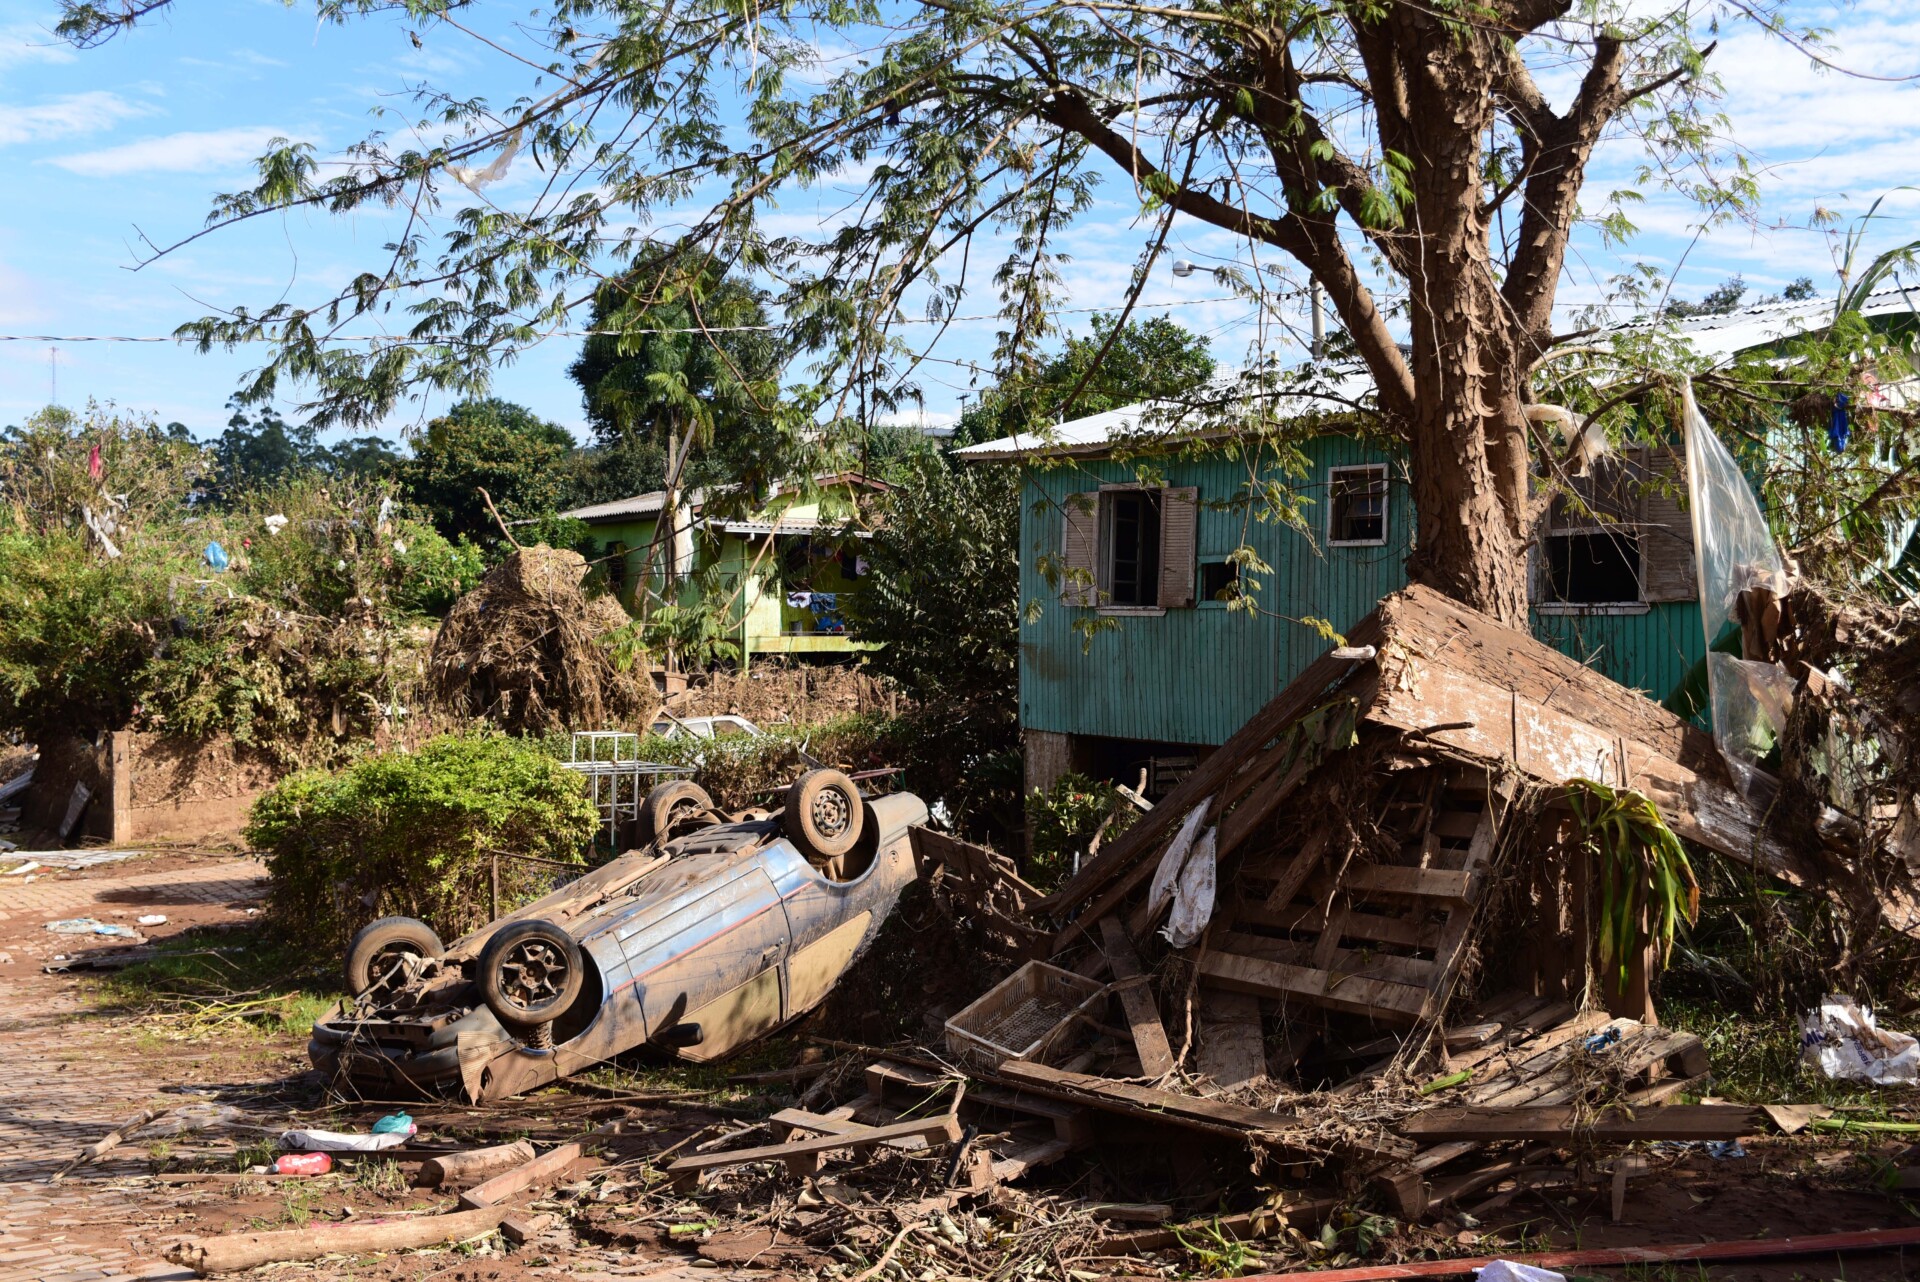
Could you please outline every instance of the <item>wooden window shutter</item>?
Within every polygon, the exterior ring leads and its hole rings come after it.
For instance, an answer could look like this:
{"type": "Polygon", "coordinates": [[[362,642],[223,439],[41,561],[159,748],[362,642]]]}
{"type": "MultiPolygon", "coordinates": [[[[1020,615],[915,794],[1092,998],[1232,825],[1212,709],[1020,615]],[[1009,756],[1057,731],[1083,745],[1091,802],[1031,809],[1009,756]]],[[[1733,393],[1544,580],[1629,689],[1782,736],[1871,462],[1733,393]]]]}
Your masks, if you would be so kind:
{"type": "Polygon", "coordinates": [[[1068,495],[1065,502],[1062,549],[1065,574],[1062,585],[1062,601],[1071,606],[1091,606],[1095,604],[1095,583],[1097,563],[1097,537],[1099,514],[1099,495],[1098,491],[1068,495]]]}
{"type": "Polygon", "coordinates": [[[1677,498],[1686,488],[1684,460],[1672,447],[1649,451],[1647,484],[1641,494],[1640,511],[1643,588],[1643,599],[1650,603],[1688,601],[1698,599],[1692,524],[1689,513],[1677,498]]]}
{"type": "Polygon", "coordinates": [[[1196,564],[1198,487],[1176,487],[1161,490],[1161,557],[1157,601],[1162,608],[1186,608],[1195,605],[1195,568],[1196,564]]]}

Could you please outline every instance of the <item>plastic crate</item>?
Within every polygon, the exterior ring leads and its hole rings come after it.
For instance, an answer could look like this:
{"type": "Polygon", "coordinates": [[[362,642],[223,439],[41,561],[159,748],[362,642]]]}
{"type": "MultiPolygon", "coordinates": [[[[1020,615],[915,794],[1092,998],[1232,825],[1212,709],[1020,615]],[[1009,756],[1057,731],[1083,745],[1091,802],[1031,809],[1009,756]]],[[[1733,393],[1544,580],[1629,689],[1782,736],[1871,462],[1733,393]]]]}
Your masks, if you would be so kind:
{"type": "Polygon", "coordinates": [[[1045,1063],[1065,1050],[1073,1040],[1082,1015],[1092,1015],[1107,993],[1106,985],[1040,961],[1029,962],[945,1023],[947,1049],[964,1065],[990,1069],[1009,1059],[1045,1063]]]}

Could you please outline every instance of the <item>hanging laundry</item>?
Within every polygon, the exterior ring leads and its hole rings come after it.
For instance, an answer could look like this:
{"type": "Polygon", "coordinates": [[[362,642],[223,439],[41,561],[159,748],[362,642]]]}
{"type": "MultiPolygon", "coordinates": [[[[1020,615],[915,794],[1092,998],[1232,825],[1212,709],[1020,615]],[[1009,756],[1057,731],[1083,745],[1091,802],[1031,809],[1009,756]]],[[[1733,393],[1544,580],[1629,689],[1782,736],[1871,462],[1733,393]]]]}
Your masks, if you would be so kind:
{"type": "Polygon", "coordinates": [[[1845,452],[1849,444],[1851,431],[1849,405],[1850,401],[1848,393],[1843,391],[1836,394],[1828,433],[1831,450],[1835,453],[1845,452]]]}
{"type": "Polygon", "coordinates": [[[96,482],[100,481],[104,474],[104,463],[99,445],[95,444],[90,448],[87,466],[89,478],[96,482]]]}
{"type": "Polygon", "coordinates": [[[837,593],[813,592],[811,596],[811,608],[817,613],[825,613],[835,611],[837,607],[837,593]]]}
{"type": "Polygon", "coordinates": [[[786,596],[786,603],[789,608],[803,610],[808,609],[812,606],[814,594],[807,591],[789,591],[786,596]]]}
{"type": "Polygon", "coordinates": [[[856,578],[865,576],[870,573],[871,566],[867,558],[863,556],[856,556],[854,563],[854,574],[856,578]]]}
{"type": "Polygon", "coordinates": [[[203,555],[206,564],[216,572],[223,572],[230,566],[230,559],[227,553],[220,543],[216,541],[211,541],[204,550],[203,555]]]}

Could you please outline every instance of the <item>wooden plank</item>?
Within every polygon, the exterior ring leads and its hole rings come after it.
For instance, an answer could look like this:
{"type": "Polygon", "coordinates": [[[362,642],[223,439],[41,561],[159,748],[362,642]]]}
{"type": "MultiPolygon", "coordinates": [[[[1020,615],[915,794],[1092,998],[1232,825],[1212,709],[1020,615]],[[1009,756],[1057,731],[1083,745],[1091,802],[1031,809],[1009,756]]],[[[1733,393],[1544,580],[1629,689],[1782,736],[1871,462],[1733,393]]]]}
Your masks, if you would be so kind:
{"type": "MultiPolygon", "coordinates": [[[[1210,1100],[1096,1076],[1067,1072],[1036,1063],[1008,1060],[996,1072],[1003,1081],[1114,1114],[1247,1141],[1271,1147],[1288,1148],[1289,1132],[1301,1128],[1296,1114],[1265,1111],[1220,1100],[1210,1100]]],[[[1339,1142],[1335,1147],[1350,1154],[1371,1158],[1405,1159],[1414,1151],[1411,1146],[1390,1136],[1371,1140],[1339,1142]]]]}
{"type": "Polygon", "coordinates": [[[1470,897],[1474,879],[1472,874],[1460,871],[1415,868],[1398,865],[1356,864],[1349,867],[1341,879],[1342,888],[1352,893],[1392,894],[1434,899],[1465,900],[1470,897]]]}
{"type": "MultiPolygon", "coordinates": [[[[1336,658],[1331,650],[1316,660],[1250,720],[1098,858],[1084,866],[1066,885],[1034,906],[1041,911],[1057,913],[1088,901],[1153,849],[1200,803],[1217,793],[1247,760],[1264,749],[1272,738],[1327,698],[1329,688],[1362,666],[1362,661],[1336,658]]],[[[1348,633],[1350,646],[1372,645],[1377,634],[1377,619],[1371,615],[1348,633]]]]}
{"type": "Polygon", "coordinates": [[[1426,1000],[1426,989],[1397,983],[1344,977],[1327,971],[1209,951],[1199,962],[1201,978],[1230,989],[1272,999],[1296,998],[1333,1009],[1374,1016],[1396,1022],[1414,1023],[1426,1000]]]}
{"type": "Polygon", "coordinates": [[[1220,1090],[1233,1090],[1267,1081],[1267,1069],[1263,1025],[1258,999],[1250,995],[1224,991],[1206,991],[1200,1001],[1201,1035],[1196,1056],[1196,1067],[1201,1075],[1210,1079],[1220,1090]]]}
{"type": "MultiPolygon", "coordinates": [[[[808,1131],[818,1135],[859,1136],[876,1128],[851,1120],[851,1116],[843,1118],[811,1113],[797,1108],[781,1109],[768,1118],[769,1122],[786,1129],[787,1134],[782,1140],[790,1139],[794,1131],[808,1131]]],[[[904,1150],[924,1149],[928,1145],[922,1136],[887,1141],[888,1147],[904,1150]]]]}
{"type": "MultiPolygon", "coordinates": [[[[1471,903],[1455,907],[1450,914],[1435,950],[1434,970],[1428,1003],[1422,1014],[1423,1019],[1438,1019],[1443,1015],[1456,977],[1467,954],[1476,907],[1471,903]]],[[[1481,874],[1492,856],[1498,838],[1499,820],[1514,785],[1511,780],[1502,780],[1475,821],[1462,869],[1470,878],[1470,899],[1477,901],[1481,874]]]]}
{"type": "Polygon", "coordinates": [[[1324,856],[1329,840],[1326,829],[1320,829],[1310,835],[1286,867],[1276,879],[1264,902],[1264,910],[1270,913],[1285,910],[1324,856]]]}
{"type": "Polygon", "coordinates": [[[666,1173],[682,1184],[706,1171],[760,1161],[779,1161],[791,1164],[795,1159],[811,1159],[841,1149],[865,1150],[890,1141],[914,1137],[947,1144],[958,1142],[964,1130],[956,1114],[949,1113],[936,1118],[907,1120],[879,1127],[865,1128],[857,1135],[820,1135],[778,1144],[678,1158],[667,1166],[666,1173]]]}
{"type": "MultiPolygon", "coordinates": [[[[1347,912],[1344,934],[1349,937],[1410,947],[1433,947],[1437,942],[1441,926],[1351,909],[1347,912]]],[[[1295,905],[1275,909],[1270,898],[1266,907],[1244,907],[1239,914],[1240,923],[1270,929],[1321,932],[1325,927],[1325,917],[1317,906],[1295,905]]]]}
{"type": "Polygon", "coordinates": [[[1705,1140],[1736,1139],[1761,1129],[1755,1110],[1747,1105],[1672,1105],[1639,1114],[1611,1110],[1595,1116],[1569,1105],[1539,1105],[1498,1108],[1479,1107],[1437,1108],[1412,1115],[1401,1124],[1401,1133],[1415,1139],[1483,1142],[1564,1140],[1575,1137],[1614,1142],[1650,1140],[1705,1140]]]}
{"type": "Polygon", "coordinates": [[[1101,919],[1102,944],[1117,981],[1116,987],[1144,1077],[1158,1078],[1172,1071],[1175,1063],[1168,1039],[1146,975],[1131,940],[1121,922],[1111,916],[1101,919]]]}
{"type": "MultiPolygon", "coordinates": [[[[1092,1124],[1087,1110],[976,1081],[970,1082],[962,1106],[968,1108],[992,1108],[1049,1124],[1057,1137],[1078,1148],[1093,1142],[1092,1124]]],[[[891,1059],[870,1065],[864,1073],[867,1090],[876,1100],[893,1100],[903,1107],[921,1107],[939,1090],[948,1089],[953,1078],[891,1059]]]]}
{"type": "Polygon", "coordinates": [[[485,1181],[461,1195],[459,1205],[464,1209],[471,1210],[496,1205],[535,1185],[556,1179],[566,1168],[582,1156],[583,1148],[579,1142],[570,1142],[558,1146],[530,1162],[485,1181]]]}

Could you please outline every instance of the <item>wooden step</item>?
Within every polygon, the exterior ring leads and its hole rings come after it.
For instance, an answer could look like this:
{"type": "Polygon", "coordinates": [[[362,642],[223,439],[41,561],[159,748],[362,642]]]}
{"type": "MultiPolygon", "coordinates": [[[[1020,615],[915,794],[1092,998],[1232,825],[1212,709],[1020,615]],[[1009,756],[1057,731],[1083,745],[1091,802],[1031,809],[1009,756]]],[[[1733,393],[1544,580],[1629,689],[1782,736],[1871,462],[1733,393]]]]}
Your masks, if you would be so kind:
{"type": "Polygon", "coordinates": [[[1426,1000],[1425,988],[1387,981],[1351,978],[1324,970],[1209,951],[1200,961],[1200,977],[1222,987],[1272,999],[1303,998],[1330,1008],[1402,1023],[1414,1022],[1426,1000]]]}

